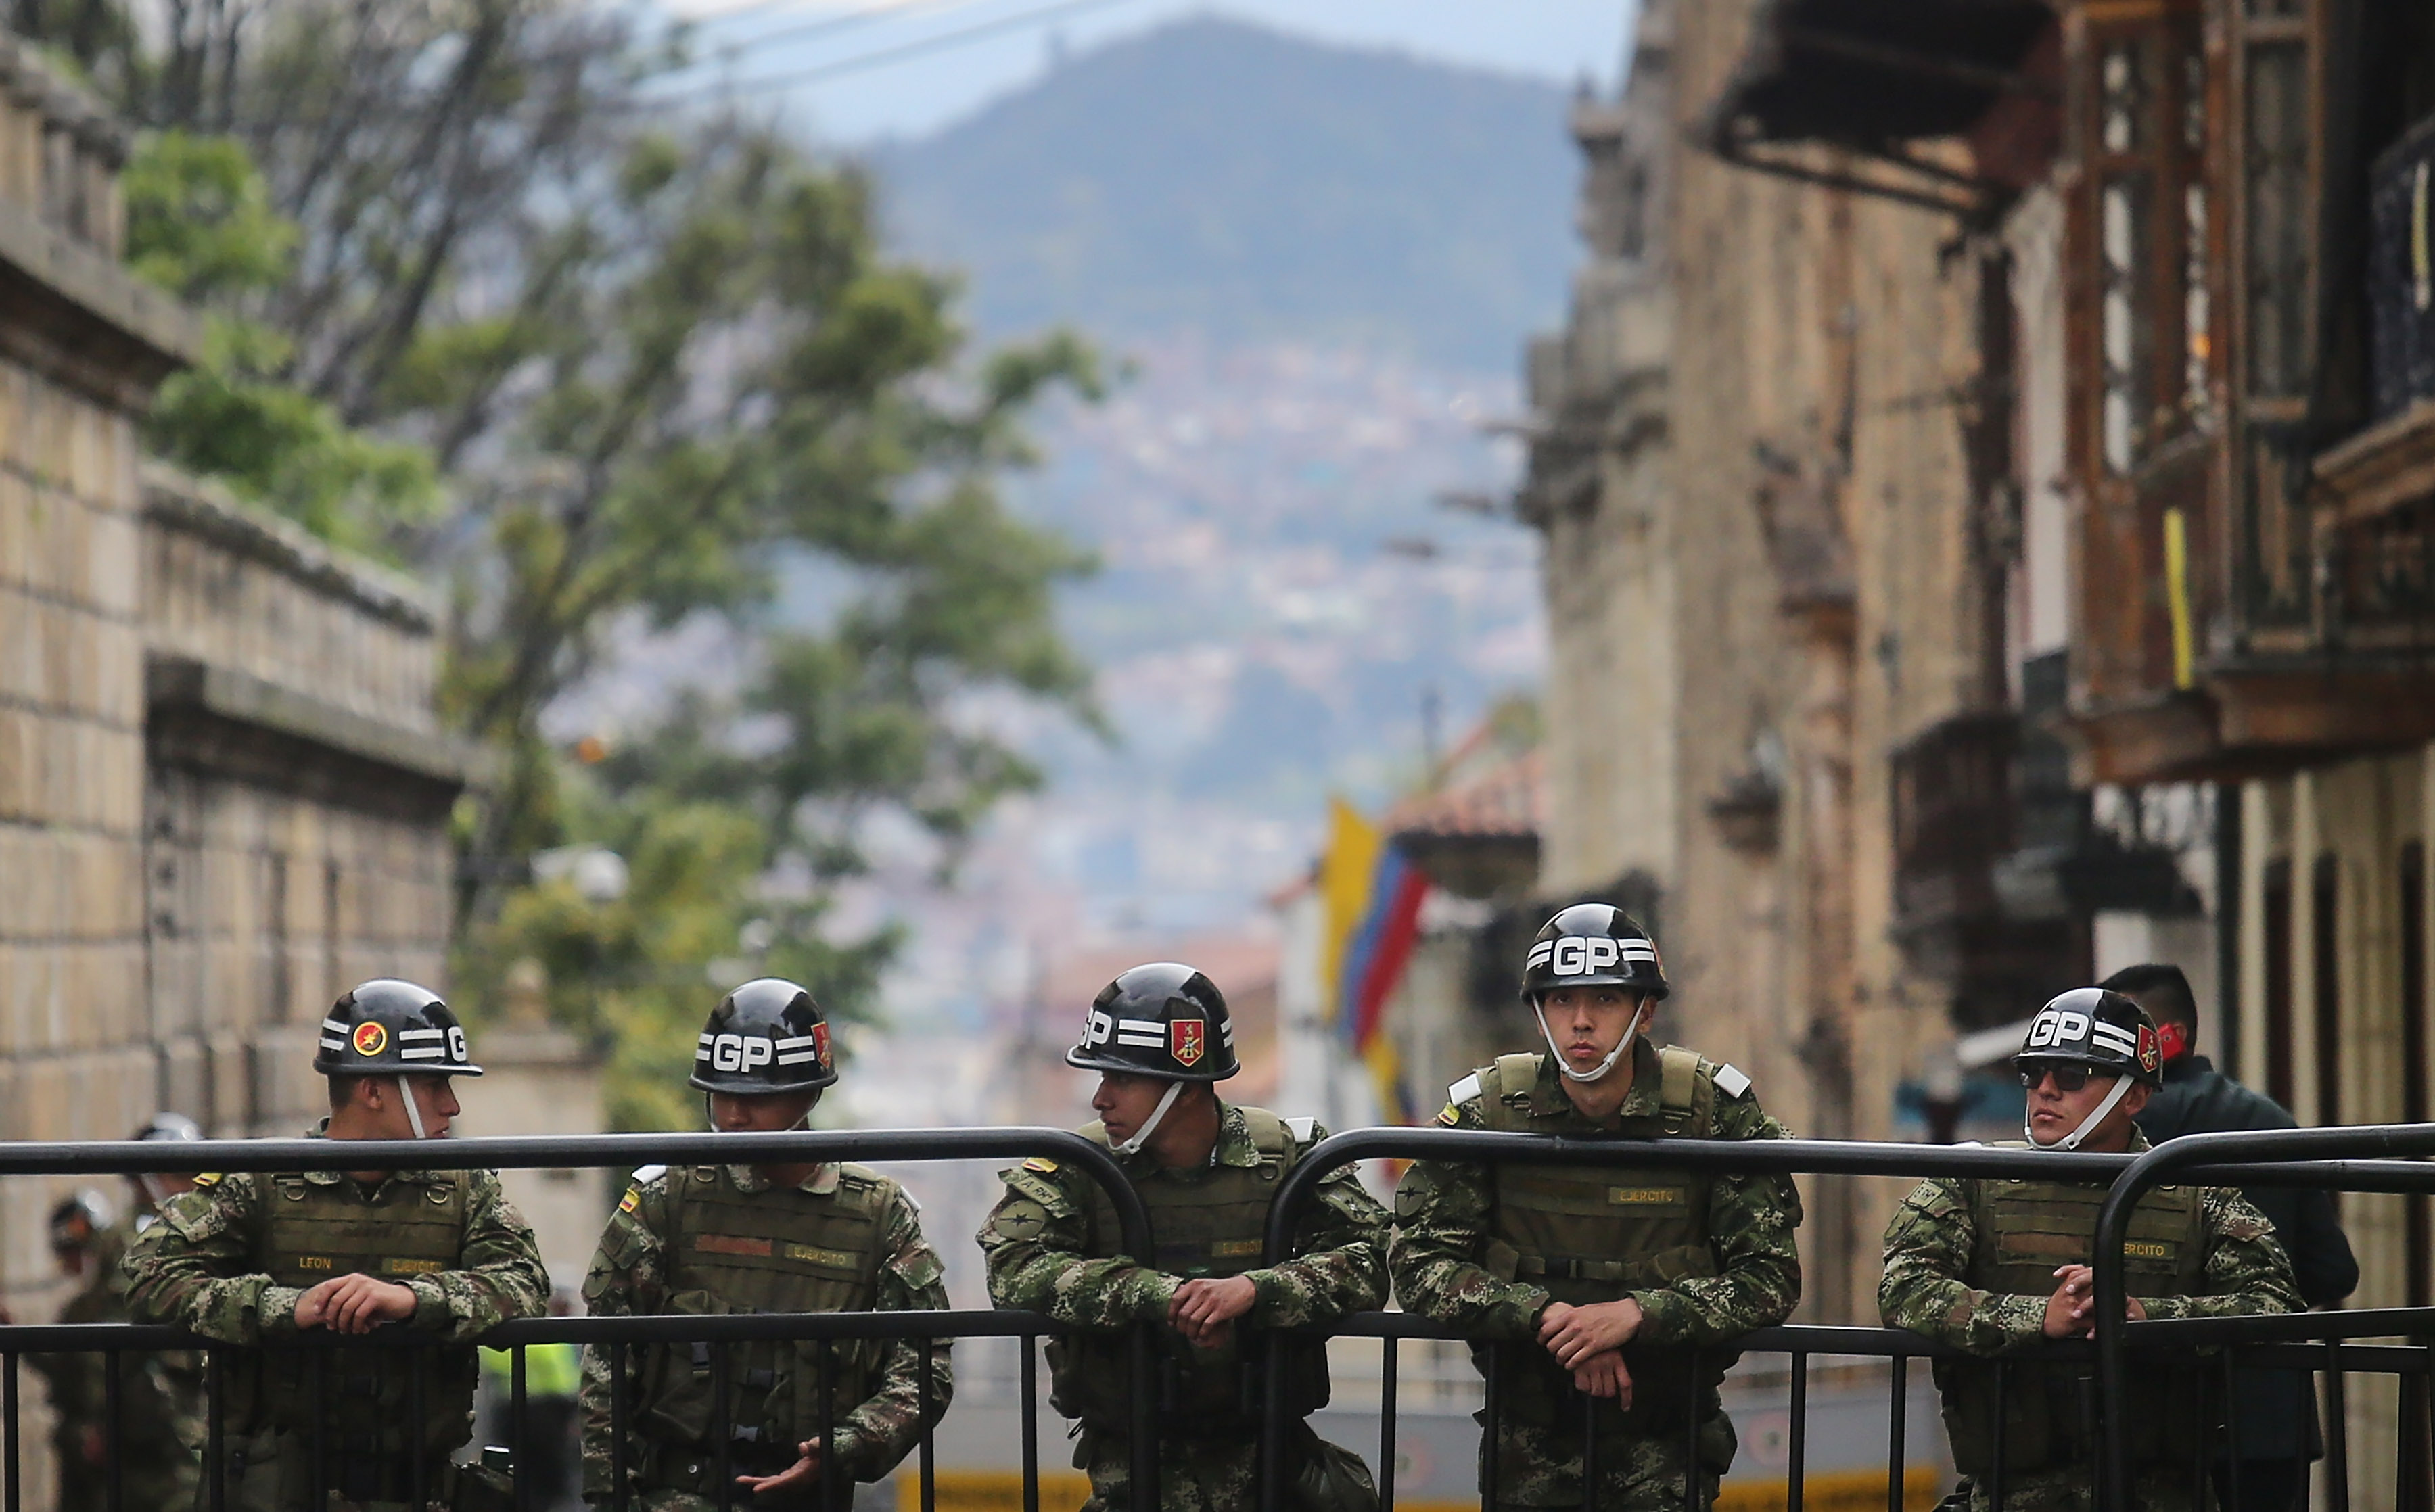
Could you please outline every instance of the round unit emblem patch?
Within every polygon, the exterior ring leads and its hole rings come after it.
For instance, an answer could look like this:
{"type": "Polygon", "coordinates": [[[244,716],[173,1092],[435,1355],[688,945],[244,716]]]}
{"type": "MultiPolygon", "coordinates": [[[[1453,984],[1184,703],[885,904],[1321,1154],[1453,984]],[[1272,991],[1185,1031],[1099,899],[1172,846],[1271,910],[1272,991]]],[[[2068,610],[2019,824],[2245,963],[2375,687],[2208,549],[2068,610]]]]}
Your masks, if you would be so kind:
{"type": "Polygon", "coordinates": [[[357,1054],[367,1057],[378,1056],[387,1046],[388,1035],[384,1026],[376,1022],[366,1022],[357,1025],[352,1036],[352,1044],[357,1054]]]}

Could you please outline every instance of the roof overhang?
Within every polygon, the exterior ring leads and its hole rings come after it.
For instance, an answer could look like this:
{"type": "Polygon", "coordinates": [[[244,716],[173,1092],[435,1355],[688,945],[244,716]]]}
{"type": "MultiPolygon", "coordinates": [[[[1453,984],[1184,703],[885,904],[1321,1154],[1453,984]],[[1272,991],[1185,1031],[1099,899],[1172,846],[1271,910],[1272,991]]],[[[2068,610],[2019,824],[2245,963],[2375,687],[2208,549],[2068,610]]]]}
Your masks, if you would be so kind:
{"type": "Polygon", "coordinates": [[[1973,217],[1991,214],[2022,186],[2012,174],[1984,171],[1981,153],[1923,150],[1921,144],[1972,137],[1994,121],[2051,135],[2059,122],[2060,88],[2052,54],[2058,17],[2046,0],[1759,0],[1745,54],[1700,129],[1703,145],[1729,161],[1755,169],[1973,217]]]}

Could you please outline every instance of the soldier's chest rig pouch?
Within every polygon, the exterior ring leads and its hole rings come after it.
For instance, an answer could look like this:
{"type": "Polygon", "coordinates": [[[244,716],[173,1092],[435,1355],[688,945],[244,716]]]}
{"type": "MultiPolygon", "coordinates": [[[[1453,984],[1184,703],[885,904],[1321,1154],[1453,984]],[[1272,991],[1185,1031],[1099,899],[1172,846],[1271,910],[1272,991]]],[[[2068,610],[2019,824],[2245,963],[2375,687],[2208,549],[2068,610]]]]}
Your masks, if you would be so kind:
{"type": "MultiPolygon", "coordinates": [[[[1554,1300],[1579,1306],[1618,1300],[1632,1292],[1720,1274],[1710,1240],[1711,1179],[1701,1173],[1653,1165],[1532,1166],[1491,1166],[1494,1209],[1483,1265],[1499,1279],[1545,1287],[1554,1300]]],[[[1619,1434],[1646,1434],[1684,1425],[1694,1407],[1703,1421],[1720,1410],[1714,1394],[1732,1360],[1719,1350],[1705,1351],[1695,1365],[1689,1349],[1633,1341],[1622,1350],[1635,1387],[1629,1412],[1600,1403],[1601,1424],[1619,1434]]],[[[1532,1343],[1499,1349],[1500,1408],[1511,1421],[1578,1435],[1582,1400],[1563,1368],[1532,1343]]],[[[1669,1046],[1658,1051],[1661,1078],[1658,1114],[1622,1120],[1618,1138],[1708,1138],[1714,1133],[1714,1077],[1692,1051],[1669,1046]]],[[[1551,1134],[1568,1121],[1563,1114],[1535,1114],[1530,1102],[1542,1059],[1528,1054],[1504,1057],[1479,1077],[1481,1110],[1490,1129],[1551,1134]]],[[[1475,1359],[1485,1368],[1485,1350],[1475,1348],[1475,1359]]]]}
{"type": "MultiPolygon", "coordinates": [[[[1985,1178],[1968,1184],[1975,1238],[1967,1285],[1993,1293],[2048,1297],[2058,1285],[2053,1272],[2065,1263],[2089,1263],[2104,1185],[1985,1178]]],[[[2007,1472],[2091,1465],[2096,1446],[2091,1365],[2017,1362],[2009,1366],[2003,1398],[2003,1461],[2007,1472]]],[[[2183,1296],[2202,1293],[2206,1232],[2199,1188],[2151,1189],[2133,1209],[2125,1246],[2126,1282],[2131,1296],[2183,1296]]],[[[2143,1409],[2124,1419],[2133,1463],[2178,1462],[2198,1440],[2209,1394],[2207,1374],[2185,1361],[2141,1361],[2143,1409]]],[[[1998,1367],[1995,1363],[1938,1361],[1934,1367],[1957,1469],[1984,1477],[1995,1465],[1998,1367]]]]}
{"type": "MultiPolygon", "coordinates": [[[[246,1486],[274,1478],[284,1504],[300,1504],[309,1486],[362,1504],[407,1501],[419,1454],[426,1491],[439,1495],[447,1457],[470,1436],[477,1359],[472,1348],[302,1347],[240,1352],[229,1372],[230,1430],[245,1441],[232,1452],[231,1473],[246,1486]]],[[[253,1262],[278,1284],[305,1289],[351,1273],[400,1284],[461,1266],[468,1215],[467,1180],[458,1172],[428,1177],[400,1175],[368,1196],[354,1180],[316,1181],[289,1173],[260,1177],[264,1220],[253,1262]]]]}
{"type": "MultiPolygon", "coordinates": [[[[1134,1172],[1134,1185],[1149,1212],[1155,1251],[1148,1263],[1162,1272],[1189,1280],[1234,1277],[1261,1265],[1268,1214],[1279,1185],[1297,1159],[1297,1144],[1286,1122],[1262,1108],[1241,1108],[1258,1158],[1252,1166],[1219,1164],[1202,1170],[1168,1171],[1145,1164],[1134,1172]]],[[[1214,1349],[1196,1349],[1172,1329],[1162,1330],[1157,1389],[1162,1432],[1177,1437],[1235,1439],[1257,1429],[1266,1377],[1263,1338],[1248,1344],[1239,1320],[1230,1342],[1214,1349]]],[[[1061,1413],[1101,1432],[1128,1435],[1131,1427],[1132,1368],[1128,1338],[1121,1334],[1059,1336],[1045,1344],[1052,1370],[1052,1402],[1061,1413]]],[[[1278,1341],[1287,1351],[1284,1379],[1289,1417],[1299,1419],[1327,1402],[1329,1388],[1323,1345],[1314,1341],[1278,1341]]],[[[1088,1254],[1110,1259],[1122,1251],[1114,1207],[1094,1188],[1088,1254]]]]}
{"type": "MultiPolygon", "coordinates": [[[[848,1168],[829,1194],[786,1190],[741,1193],[721,1168],[684,1168],[669,1173],[671,1231],[664,1236],[669,1313],[699,1315],[865,1311],[874,1303],[888,1190],[884,1178],[848,1168]]],[[[646,1440],[645,1475],[652,1483],[714,1494],[717,1427],[724,1404],[730,1465],[736,1473],[772,1474],[796,1461],[800,1443],[822,1434],[822,1342],[755,1339],[748,1343],[654,1345],[641,1362],[639,1421],[646,1440]]],[[[886,1344],[876,1340],[831,1341],[826,1377],[834,1422],[839,1422],[878,1389],[886,1344]]]]}

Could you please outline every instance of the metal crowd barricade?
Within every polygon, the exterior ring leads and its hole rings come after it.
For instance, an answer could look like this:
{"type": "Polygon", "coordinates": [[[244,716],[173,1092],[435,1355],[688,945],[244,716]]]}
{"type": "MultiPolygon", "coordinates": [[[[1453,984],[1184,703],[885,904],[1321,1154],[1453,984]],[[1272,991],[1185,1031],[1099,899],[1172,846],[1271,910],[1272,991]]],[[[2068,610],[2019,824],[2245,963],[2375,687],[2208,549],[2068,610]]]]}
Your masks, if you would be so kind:
{"type": "MultiPolygon", "coordinates": [[[[296,1140],[173,1143],[0,1143],[0,1176],[343,1170],[562,1168],[572,1166],[627,1168],[648,1163],[729,1165],[855,1160],[927,1161],[1048,1156],[1085,1171],[1111,1198],[1128,1252],[1151,1253],[1148,1211],[1105,1149],[1068,1131],[1030,1127],[977,1128],[485,1138],[431,1143],[296,1140]]],[[[483,1342],[511,1350],[512,1433],[527,1433],[524,1354],[528,1345],[564,1342],[606,1347],[612,1357],[615,1509],[628,1512],[631,1425],[626,1422],[628,1354],[634,1345],[698,1343],[717,1350],[739,1341],[820,1340],[822,1442],[835,1441],[834,1348],[838,1341],[868,1338],[920,1340],[923,1431],[919,1463],[921,1506],[934,1508],[933,1425],[927,1421],[934,1344],[958,1337],[1013,1336],[1025,1341],[1024,1481],[1026,1512],[1038,1512],[1033,1352],[1040,1337],[1067,1331],[1042,1314],[997,1310],[843,1314],[683,1315],[527,1319],[494,1328],[483,1342]]],[[[21,1512],[23,1502],[19,1365],[26,1352],[101,1352],[106,1361],[106,1512],[125,1512],[116,1361],[130,1350],[199,1349],[206,1352],[209,1420],[204,1460],[209,1512],[226,1512],[228,1490],[224,1378],[230,1352],[255,1348],[224,1345],[166,1327],[107,1323],[0,1327],[1,1512],[21,1512]]],[[[1131,1338],[1134,1415],[1130,1465],[1136,1512],[1155,1512],[1158,1486],[1155,1325],[1142,1325],[1131,1338]]],[[[389,1327],[340,1340],[303,1334],[291,1348],[319,1352],[333,1349],[394,1348],[408,1351],[413,1419],[419,1423],[430,1338],[389,1327]]],[[[716,1502],[723,1510],[740,1501],[727,1463],[733,1429],[721,1369],[715,1432],[719,1466],[716,1502]]],[[[835,1455],[822,1456],[820,1502],[825,1512],[843,1507],[835,1455]]],[[[410,1504],[426,1503],[426,1464],[419,1438],[408,1457],[410,1504]]],[[[533,1512],[528,1478],[517,1478],[518,1512],[533,1512]]],[[[329,1484],[316,1435],[315,1485],[329,1484]]]]}
{"type": "MultiPolygon", "coordinates": [[[[2231,1186],[2297,1185],[2360,1191],[2435,1193],[2435,1166],[2408,1160],[2330,1160],[2316,1157],[2435,1155],[2435,1125],[2191,1137],[2139,1155],[1856,1142],[1584,1139],[1433,1127],[1356,1129],[1322,1142],[1290,1171],[1271,1206],[1264,1259],[1272,1265],[1290,1253],[1297,1227],[1326,1177],[1349,1163],[1370,1159],[1602,1166],[1723,1174],[2080,1178],[2111,1187],[2093,1248],[2099,1317],[2122,1315],[2122,1242],[2139,1192],[2168,1175],[2183,1183],[2231,1186]]],[[[2126,1337],[2138,1348],[2224,1348],[2228,1363],[2236,1347],[2255,1365],[2282,1365],[2291,1352],[2263,1341],[2309,1338],[2335,1383],[2327,1472],[2338,1488],[2345,1482],[2340,1401],[2341,1366],[2426,1376],[2426,1348],[2341,1346],[2336,1340],[2397,1333],[2435,1337],[2435,1309],[2384,1313],[2305,1314],[2274,1318],[2154,1321],[2098,1331],[2097,1341],[2063,1341],[1996,1363],[1995,1473],[1990,1487],[2000,1509],[2010,1379],[2019,1363],[2096,1363],[2097,1473],[2110,1508],[2132,1508],[2118,1432],[2127,1397],[2119,1353],[2126,1337]]],[[[1802,1512],[1806,1361],[1815,1354],[1883,1357],[1890,1362],[1895,1403],[1889,1424],[1888,1507],[1902,1512],[1908,1361],[1977,1359],[1915,1334],[1888,1329],[1787,1326],[1762,1330],[1715,1347],[1725,1353],[1783,1352],[1792,1357],[1787,1512],[1802,1512]]],[[[1287,1435],[1280,1350],[1268,1354],[1262,1452],[1261,1512],[1280,1512],[1287,1435]]],[[[1327,1333],[1382,1336],[1391,1374],[1393,1340],[1456,1336],[1408,1314],[1377,1314],[1347,1319],[1327,1333]]],[[[1494,1506],[1500,1421],[1491,1343],[1489,1387],[1482,1415],[1487,1473],[1482,1504],[1494,1506]]],[[[1583,1512],[1596,1509],[1594,1400],[1583,1395],[1583,1512]]],[[[1382,1493],[1391,1488],[1396,1435],[1390,1392],[1381,1413],[1382,1493]]],[[[1698,1512],[1697,1451],[1686,1455],[1684,1507],[1698,1512]]],[[[2192,1452],[2204,1474],[2204,1443],[2192,1452]]]]}
{"type": "MultiPolygon", "coordinates": [[[[2123,1234],[2137,1194],[2152,1184],[2308,1185],[2357,1191],[2435,1193],[2435,1164],[2346,1156],[2435,1155],[2435,1125],[2192,1137],[2138,1156],[1836,1142],[1570,1139],[1436,1128],[1356,1130],[1322,1143],[1281,1183],[1266,1242],[1269,1263],[1284,1255],[1323,1177],[1352,1161],[1383,1157],[1494,1163],[1589,1164],[1724,1173],[2077,1177],[2111,1185],[2094,1252],[2100,1317],[2120,1315],[2123,1234]]],[[[1058,1129],[993,1128],[463,1140],[431,1143],[297,1141],[0,1145],[0,1175],[428,1168],[437,1158],[459,1169],[872,1160],[921,1161],[1049,1155],[1088,1171],[1114,1204],[1128,1253],[1151,1254],[1148,1212],[1105,1149],[1058,1129]]],[[[2046,1361],[2094,1365],[2099,1482],[2111,1509],[2132,1506],[2119,1424],[2129,1402],[2123,1349],[2216,1349],[2226,1380],[2239,1367],[2325,1371],[2331,1397],[2325,1467],[2333,1505],[2346,1504],[2350,1463],[2341,1409],[2343,1373],[2394,1374],[2406,1383],[2404,1458],[2435,1441],[2435,1308],[2253,1318],[2142,1321],[1998,1363],[1995,1463],[2004,1464],[2005,1383],[2019,1365],[2046,1361]],[[2351,1343],[2388,1335],[2411,1339],[2406,1346],[2351,1343]]],[[[924,1427],[918,1458],[920,1505],[936,1506],[929,1352],[938,1341],[966,1336],[1023,1339],[1022,1487],[1026,1512],[1039,1508],[1034,1351],[1039,1338],[1066,1331],[1043,1314],[1007,1311],[532,1318],[496,1328],[485,1342],[511,1349],[511,1433],[526,1434],[524,1349],[561,1341],[607,1349],[619,1383],[636,1346],[696,1342],[715,1350],[743,1341],[820,1341],[824,1384],[834,1385],[834,1346],[855,1339],[921,1340],[924,1427]]],[[[105,1356],[110,1448],[121,1428],[117,1363],[132,1351],[205,1349],[214,1383],[207,1461],[213,1512],[226,1512],[224,1366],[237,1349],[166,1328],[88,1324],[0,1327],[0,1418],[6,1418],[0,1512],[22,1509],[19,1363],[25,1353],[91,1351],[105,1356]]],[[[1882,1358],[1890,1363],[1887,1506],[1904,1506],[1908,1362],[1968,1358],[1917,1335],[1875,1328],[1792,1326],[1761,1330],[1714,1346],[1716,1351],[1782,1353],[1790,1359],[1787,1509],[1803,1508],[1809,1366],[1815,1357],[1882,1358]]],[[[1380,1491],[1394,1504],[1397,1343],[1456,1336],[1423,1317],[1390,1313],[1360,1314],[1306,1333],[1382,1340],[1380,1491]]],[[[1155,1325],[1142,1325],[1133,1335],[1133,1505],[1155,1508],[1159,1490],[1155,1325]]],[[[1267,1350],[1260,1503],[1279,1507],[1287,1429],[1281,1351],[1267,1350]]],[[[298,1348],[409,1348],[418,1391],[430,1338],[395,1329],[298,1348]]],[[[632,1434],[623,1389],[613,1392],[617,1507],[625,1508],[632,1434]]],[[[844,1503],[834,1459],[823,1462],[820,1504],[831,1512],[844,1503]]],[[[108,1512],[126,1512],[122,1465],[108,1454],[108,1512]]],[[[1485,1404],[1487,1444],[1496,1444],[1499,1408],[1492,1370],[1485,1404]]],[[[2192,1449],[2194,1476],[2207,1474],[2213,1424],[2192,1449]]],[[[824,1438],[834,1438],[837,1405],[824,1389],[824,1438]]],[[[1699,1476],[1685,1475],[1685,1506],[1698,1507],[1699,1476]]],[[[739,1500],[722,1464],[720,1503],[739,1500]]],[[[1594,1458],[1583,1504],[1597,1503],[1594,1458]]],[[[530,1508],[530,1484],[519,1478],[518,1507],[530,1508]]],[[[1597,1444],[1584,1397],[1585,1445],[1597,1444]]]]}
{"type": "MultiPolygon", "coordinates": [[[[2145,1191],[2165,1184],[2254,1185],[2300,1184],[2344,1191],[2435,1193],[2435,1167],[2407,1158],[2435,1156],[2435,1123],[2202,1134],[2169,1141],[2144,1153],[2113,1183],[2099,1215],[2093,1263],[2098,1316],[2120,1317],[2127,1294],[2123,1247],[2133,1209],[2145,1191]]],[[[2098,1331],[2098,1395],[2108,1408],[2127,1401],[2125,1346],[2167,1341],[2224,1344],[2227,1375],[2236,1348],[2249,1339],[2305,1338],[2322,1342],[2329,1370],[2327,1470],[2331,1506],[2348,1505],[2348,1462],[2343,1422],[2342,1370],[2343,1338],[2435,1334],[2435,1309],[2401,1309],[2256,1320],[2235,1327],[2211,1320],[2159,1320],[2098,1331]]],[[[2126,1443],[2117,1413],[2107,1410],[2099,1421],[2100,1469],[2108,1506],[2129,1507],[2132,1489],[2126,1443]]],[[[2426,1348],[2418,1345],[2414,1374],[2426,1373],[2426,1348]]]]}

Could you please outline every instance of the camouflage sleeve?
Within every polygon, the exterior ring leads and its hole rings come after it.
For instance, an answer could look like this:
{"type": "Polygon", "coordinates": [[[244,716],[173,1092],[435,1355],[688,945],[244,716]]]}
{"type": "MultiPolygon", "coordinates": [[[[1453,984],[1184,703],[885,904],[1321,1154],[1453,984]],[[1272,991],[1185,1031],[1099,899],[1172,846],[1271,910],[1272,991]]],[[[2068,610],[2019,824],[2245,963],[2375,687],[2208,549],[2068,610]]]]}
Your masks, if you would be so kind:
{"type": "MultiPolygon", "coordinates": [[[[588,1314],[621,1316],[665,1312],[665,1289],[659,1231],[664,1226],[665,1177],[631,1185],[605,1228],[583,1283],[582,1294],[588,1314]]],[[[578,1399],[581,1423],[582,1492],[595,1504],[612,1496],[613,1476],[613,1413],[610,1350],[597,1345],[585,1347],[578,1399]]],[[[629,1369],[635,1356],[629,1350],[629,1369]]]]}
{"type": "Polygon", "coordinates": [[[2204,1295],[2187,1297],[2140,1297],[2141,1307],[2150,1318],[2273,1314],[2305,1310],[2288,1255],[2275,1234],[2271,1223],[2235,1189],[2208,1188],[2202,1192],[2202,1212],[2209,1242],[2204,1269],[2204,1295]]]}
{"type": "Polygon", "coordinates": [[[459,1267],[412,1278],[407,1283],[416,1294],[418,1306],[410,1326],[459,1343],[472,1341],[501,1322],[544,1314],[551,1285],[531,1228],[506,1197],[496,1172],[479,1170],[462,1173],[469,1184],[467,1224],[459,1267]]]}
{"type": "MultiPolygon", "coordinates": [[[[931,1379],[927,1417],[921,1408],[923,1343],[912,1338],[890,1341],[880,1389],[848,1415],[837,1429],[838,1466],[859,1481],[877,1481],[914,1450],[925,1426],[936,1426],[952,1399],[953,1377],[948,1341],[939,1341],[929,1348],[931,1379]]],[[[901,1189],[893,1192],[883,1244],[887,1255],[877,1279],[874,1311],[943,1310],[948,1305],[941,1261],[922,1233],[915,1206],[901,1189]]]]}
{"type": "Polygon", "coordinates": [[[1887,1230],[1879,1300],[1883,1322],[1975,1353],[1991,1355],[2041,1341],[2047,1297],[1990,1292],[1968,1287],[1960,1278],[1966,1274],[1977,1231],[1959,1178],[1932,1177],[1923,1181],[1899,1207],[1887,1230]]]}
{"type": "Polygon", "coordinates": [[[206,1175],[193,1191],[172,1197],[161,1210],[161,1215],[129,1249],[122,1262],[130,1313],[137,1322],[173,1324],[223,1343],[245,1344],[295,1335],[294,1311],[302,1290],[277,1284],[266,1274],[252,1271],[253,1231],[261,1214],[258,1178],[251,1174],[206,1175]]]}
{"type": "MultiPolygon", "coordinates": [[[[1716,1176],[1710,1187],[1710,1241],[1719,1273],[1631,1293],[1645,1314],[1636,1333],[1644,1341],[1662,1344],[1711,1344],[1786,1321],[1800,1299],[1802,1278],[1796,1234],[1804,1214],[1797,1191],[1789,1176],[1733,1173],[1716,1176]]],[[[1782,1125],[1763,1112],[1753,1095],[1728,1096],[1719,1091],[1715,1112],[1715,1137],[1740,1140],[1787,1138],[1782,1125]]]]}
{"type": "MultiPolygon", "coordinates": [[[[1486,1248],[1492,1198],[1486,1168],[1476,1164],[1418,1161],[1407,1169],[1398,1186],[1389,1261],[1395,1294],[1406,1310],[1454,1326],[1474,1339],[1526,1339],[1533,1337],[1535,1321],[1550,1298],[1543,1287],[1500,1280],[1480,1263],[1486,1248]]],[[[1487,1126],[1475,1101],[1455,1108],[1450,1126],[1477,1130],[1487,1126]]]]}
{"type": "MultiPolygon", "coordinates": [[[[1361,1185],[1355,1168],[1348,1165],[1329,1174],[1320,1184],[1314,1208],[1298,1231],[1290,1258],[1279,1265],[1245,1272],[1255,1287],[1256,1300],[1251,1321],[1265,1327],[1293,1327],[1334,1320],[1345,1314],[1382,1307],[1387,1295],[1386,1252],[1389,1223],[1386,1212],[1361,1185]]],[[[1314,1125],[1312,1138],[1296,1152],[1298,1158],[1328,1134],[1324,1127],[1314,1125]]]]}
{"type": "Polygon", "coordinates": [[[985,1255],[990,1296],[995,1307],[1039,1311],[1073,1327],[1115,1328],[1138,1321],[1163,1321],[1179,1280],[1124,1258],[1091,1259],[1084,1252],[1089,1241],[1087,1198],[1072,1186],[1088,1178],[1057,1170],[1053,1163],[1034,1160],[1001,1174],[1008,1190],[976,1237],[985,1255]]]}

